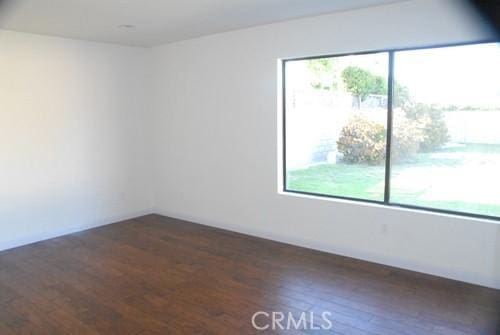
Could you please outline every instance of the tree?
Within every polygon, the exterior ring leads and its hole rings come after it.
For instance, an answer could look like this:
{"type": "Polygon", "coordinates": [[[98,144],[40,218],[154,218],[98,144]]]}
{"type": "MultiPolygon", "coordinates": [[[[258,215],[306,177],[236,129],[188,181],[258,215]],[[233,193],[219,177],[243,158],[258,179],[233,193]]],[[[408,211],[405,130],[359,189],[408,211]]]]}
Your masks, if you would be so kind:
{"type": "Polygon", "coordinates": [[[365,69],[355,66],[348,66],[343,70],[342,75],[343,80],[348,91],[354,95],[357,99],[358,109],[360,106],[362,101],[370,94],[387,94],[387,81],[383,77],[376,75],[365,69]]]}
{"type": "Polygon", "coordinates": [[[310,72],[314,77],[311,83],[312,86],[317,89],[328,89],[326,90],[334,89],[336,86],[334,75],[334,60],[331,58],[321,58],[315,59],[308,60],[307,66],[310,72]]]}
{"type": "Polygon", "coordinates": [[[388,91],[387,83],[387,79],[377,75],[373,75],[373,84],[371,92],[369,92],[369,94],[386,95],[388,91]]]}
{"type": "MultiPolygon", "coordinates": [[[[361,103],[369,94],[382,95],[387,95],[388,93],[387,78],[377,75],[372,74],[370,71],[356,66],[348,66],[342,73],[342,77],[348,91],[357,97],[358,107],[359,109],[361,103]]],[[[410,97],[408,89],[404,86],[395,81],[394,84],[394,107],[401,107],[410,103],[410,97]]]]}

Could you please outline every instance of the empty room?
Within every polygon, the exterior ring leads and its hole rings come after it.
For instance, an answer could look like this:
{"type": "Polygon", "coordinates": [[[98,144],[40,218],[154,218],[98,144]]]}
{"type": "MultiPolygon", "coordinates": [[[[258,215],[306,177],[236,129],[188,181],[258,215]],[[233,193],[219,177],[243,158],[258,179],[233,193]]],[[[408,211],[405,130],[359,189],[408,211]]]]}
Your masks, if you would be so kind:
{"type": "Polygon", "coordinates": [[[156,334],[500,335],[500,7],[499,1],[421,0],[0,0],[0,335],[117,334],[145,335],[156,334]]]}

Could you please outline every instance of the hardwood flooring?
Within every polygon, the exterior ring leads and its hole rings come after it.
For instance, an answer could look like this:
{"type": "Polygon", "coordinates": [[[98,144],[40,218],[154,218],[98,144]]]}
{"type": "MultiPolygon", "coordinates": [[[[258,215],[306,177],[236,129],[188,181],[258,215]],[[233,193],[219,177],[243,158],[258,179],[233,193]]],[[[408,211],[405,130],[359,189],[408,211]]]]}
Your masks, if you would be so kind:
{"type": "Polygon", "coordinates": [[[151,215],[6,251],[0,253],[0,334],[246,334],[418,334],[427,335],[500,334],[500,291],[292,246],[155,215],[151,215]],[[298,330],[274,330],[258,331],[252,327],[252,316],[259,311],[266,312],[255,319],[259,327],[272,326],[272,311],[284,313],[286,320],[276,325],[286,326],[289,311],[296,322],[304,314],[307,318],[306,328],[302,322],[298,330]],[[332,329],[313,330],[309,328],[327,325],[320,315],[327,310],[332,329]]]}

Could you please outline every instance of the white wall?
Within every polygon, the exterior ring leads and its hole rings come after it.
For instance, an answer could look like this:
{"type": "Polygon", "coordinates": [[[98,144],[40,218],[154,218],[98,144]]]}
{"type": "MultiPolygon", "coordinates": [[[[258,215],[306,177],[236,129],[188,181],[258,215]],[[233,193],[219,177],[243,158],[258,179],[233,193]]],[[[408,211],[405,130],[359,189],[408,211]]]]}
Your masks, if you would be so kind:
{"type": "Polygon", "coordinates": [[[156,84],[156,179],[156,212],[287,242],[493,287],[500,288],[500,225],[492,222],[340,201],[278,194],[280,160],[279,156],[280,120],[277,112],[278,88],[277,59],[281,58],[465,41],[488,37],[482,27],[475,25],[465,13],[453,5],[456,1],[416,0],[397,4],[292,21],[215,35],[172,44],[154,49],[157,69],[156,84]]]}
{"type": "Polygon", "coordinates": [[[151,173],[147,170],[150,164],[149,145],[146,128],[150,102],[146,95],[149,79],[147,69],[149,50],[4,31],[0,31],[0,250],[54,236],[91,227],[148,212],[152,206],[151,173]]]}
{"type": "Polygon", "coordinates": [[[500,110],[474,110],[472,111],[463,110],[459,111],[453,111],[445,112],[445,118],[451,142],[471,143],[494,144],[500,143],[500,131],[494,127],[485,127],[485,125],[496,125],[500,124],[500,110]]]}

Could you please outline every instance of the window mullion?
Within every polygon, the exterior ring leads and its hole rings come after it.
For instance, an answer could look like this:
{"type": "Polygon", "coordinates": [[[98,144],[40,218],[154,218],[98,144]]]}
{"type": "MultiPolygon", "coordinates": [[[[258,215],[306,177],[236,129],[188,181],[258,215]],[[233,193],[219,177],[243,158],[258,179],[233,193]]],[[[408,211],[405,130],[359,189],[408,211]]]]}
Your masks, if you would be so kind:
{"type": "Polygon", "coordinates": [[[393,121],[393,106],[394,84],[394,51],[389,51],[388,76],[388,89],[387,112],[386,145],[385,173],[385,182],[384,199],[384,203],[388,204],[390,201],[390,189],[391,167],[391,156],[393,121]]]}

